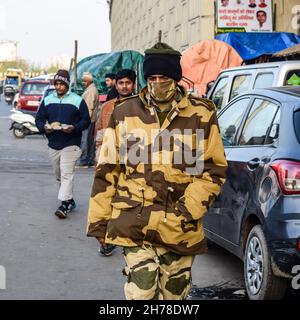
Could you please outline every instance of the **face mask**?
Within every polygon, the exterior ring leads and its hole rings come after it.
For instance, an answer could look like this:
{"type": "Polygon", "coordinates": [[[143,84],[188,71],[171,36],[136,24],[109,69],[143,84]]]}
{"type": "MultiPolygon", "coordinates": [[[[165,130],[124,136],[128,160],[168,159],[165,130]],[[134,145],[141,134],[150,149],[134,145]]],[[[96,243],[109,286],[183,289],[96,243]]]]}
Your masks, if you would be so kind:
{"type": "Polygon", "coordinates": [[[176,90],[176,81],[172,79],[171,79],[164,82],[159,83],[157,82],[148,83],[148,89],[153,99],[158,102],[167,102],[171,100],[175,94],[176,90]]]}

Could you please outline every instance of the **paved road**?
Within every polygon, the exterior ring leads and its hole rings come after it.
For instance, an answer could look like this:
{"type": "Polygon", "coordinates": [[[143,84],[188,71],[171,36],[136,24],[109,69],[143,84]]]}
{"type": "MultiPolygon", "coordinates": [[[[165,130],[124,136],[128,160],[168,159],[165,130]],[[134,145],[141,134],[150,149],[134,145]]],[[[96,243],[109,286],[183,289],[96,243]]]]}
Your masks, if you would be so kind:
{"type": "MultiPolygon", "coordinates": [[[[47,154],[46,141],[42,136],[33,136],[20,140],[14,138],[9,128],[9,120],[10,108],[2,101],[0,105],[0,255],[0,266],[4,266],[7,274],[6,285],[6,290],[0,290],[0,299],[93,299],[104,300],[113,299],[120,300],[124,299],[123,286],[126,278],[120,273],[124,265],[121,250],[117,249],[114,255],[108,258],[99,256],[97,252],[97,245],[96,240],[87,238],[85,234],[86,222],[86,215],[93,176],[93,169],[77,169],[76,175],[75,192],[78,208],[65,220],[58,220],[53,213],[59,204],[57,198],[57,187],[47,154]]],[[[221,287],[242,288],[243,267],[241,261],[217,246],[212,248],[208,254],[197,257],[193,269],[193,284],[198,287],[212,287],[216,285],[221,287]]]]}

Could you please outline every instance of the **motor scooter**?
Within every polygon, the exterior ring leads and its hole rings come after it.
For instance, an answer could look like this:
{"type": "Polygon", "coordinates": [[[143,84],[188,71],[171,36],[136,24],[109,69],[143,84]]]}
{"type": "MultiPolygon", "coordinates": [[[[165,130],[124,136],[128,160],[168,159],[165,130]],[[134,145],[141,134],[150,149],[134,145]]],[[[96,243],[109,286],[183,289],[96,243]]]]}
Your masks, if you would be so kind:
{"type": "Polygon", "coordinates": [[[13,133],[16,138],[21,139],[28,135],[33,135],[40,134],[40,133],[35,123],[35,119],[33,115],[24,113],[20,111],[13,109],[10,111],[12,112],[10,116],[11,121],[11,125],[10,130],[13,130],[13,133]]]}
{"type": "Polygon", "coordinates": [[[10,105],[11,105],[14,99],[15,95],[17,91],[15,87],[12,85],[5,85],[4,88],[4,96],[5,100],[9,106],[10,105]]]}

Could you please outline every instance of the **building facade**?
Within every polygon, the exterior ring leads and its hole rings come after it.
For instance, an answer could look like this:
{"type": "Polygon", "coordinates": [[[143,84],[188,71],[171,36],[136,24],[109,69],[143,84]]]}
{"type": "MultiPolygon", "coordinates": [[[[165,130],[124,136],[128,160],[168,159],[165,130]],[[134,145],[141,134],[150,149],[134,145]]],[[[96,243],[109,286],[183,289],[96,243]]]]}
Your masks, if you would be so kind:
{"type": "MultiPolygon", "coordinates": [[[[128,49],[143,52],[147,48],[151,47],[158,39],[159,30],[161,30],[161,40],[169,44],[173,47],[181,51],[202,40],[215,38],[215,0],[108,0],[110,7],[111,35],[112,35],[111,44],[112,50],[124,50],[128,49]]],[[[300,5],[299,0],[273,0],[274,16],[274,27],[276,31],[281,31],[297,33],[297,11],[300,15],[300,5]]]]}

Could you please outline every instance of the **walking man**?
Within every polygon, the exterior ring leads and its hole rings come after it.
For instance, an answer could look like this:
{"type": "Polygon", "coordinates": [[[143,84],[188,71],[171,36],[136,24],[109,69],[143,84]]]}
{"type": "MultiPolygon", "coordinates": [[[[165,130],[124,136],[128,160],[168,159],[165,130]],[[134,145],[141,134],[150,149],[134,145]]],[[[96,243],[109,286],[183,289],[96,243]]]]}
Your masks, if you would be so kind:
{"type": "MultiPolygon", "coordinates": [[[[119,71],[116,75],[116,89],[118,93],[118,97],[107,102],[103,105],[100,116],[96,124],[96,139],[95,137],[96,145],[96,159],[98,159],[100,153],[100,149],[103,142],[103,138],[105,130],[107,127],[113,110],[118,103],[123,99],[132,96],[134,91],[136,78],[136,73],[132,70],[128,69],[124,69],[119,71]]],[[[100,243],[99,251],[102,255],[106,256],[110,256],[114,250],[115,246],[110,244],[100,243]]]]}
{"type": "Polygon", "coordinates": [[[76,207],[76,204],[73,197],[73,182],[74,178],[75,164],[81,153],[80,145],[81,141],[82,131],[88,128],[90,124],[90,119],[88,109],[84,100],[79,96],[69,91],[70,81],[69,71],[64,70],[59,70],[54,77],[54,81],[55,91],[43,100],[36,116],[36,125],[41,133],[45,133],[48,140],[48,148],[54,171],[56,178],[60,185],[58,198],[61,202],[59,208],[55,211],[55,215],[60,218],[66,218],[68,213],[76,207]]]}
{"type": "Polygon", "coordinates": [[[95,162],[95,150],[94,135],[95,123],[97,115],[98,108],[99,102],[99,94],[97,89],[93,81],[93,77],[91,73],[87,72],[83,74],[82,81],[84,87],[86,88],[82,96],[86,103],[88,107],[90,119],[91,119],[91,123],[88,128],[82,132],[81,148],[82,152],[79,162],[79,166],[84,167],[89,167],[94,166],[95,162]]]}
{"type": "Polygon", "coordinates": [[[105,130],[107,127],[113,110],[116,105],[123,99],[132,96],[134,93],[136,79],[136,75],[135,71],[128,69],[123,69],[118,72],[115,77],[116,79],[116,88],[118,95],[117,97],[104,103],[102,107],[101,112],[96,123],[95,130],[96,154],[96,159],[98,159],[101,145],[103,141],[103,137],[105,130]]]}
{"type": "Polygon", "coordinates": [[[182,70],[180,64],[180,53],[164,43],[157,43],[153,48],[146,50],[143,68],[147,86],[138,95],[127,99],[114,108],[104,136],[90,200],[87,235],[96,237],[100,243],[108,243],[123,247],[126,266],[127,282],[124,287],[126,299],[130,300],[143,299],[186,299],[191,285],[191,270],[195,255],[206,252],[206,247],[202,219],[218,194],[224,181],[227,164],[216,116],[216,108],[211,101],[188,94],[185,89],[178,84],[182,77],[182,70]]]}

